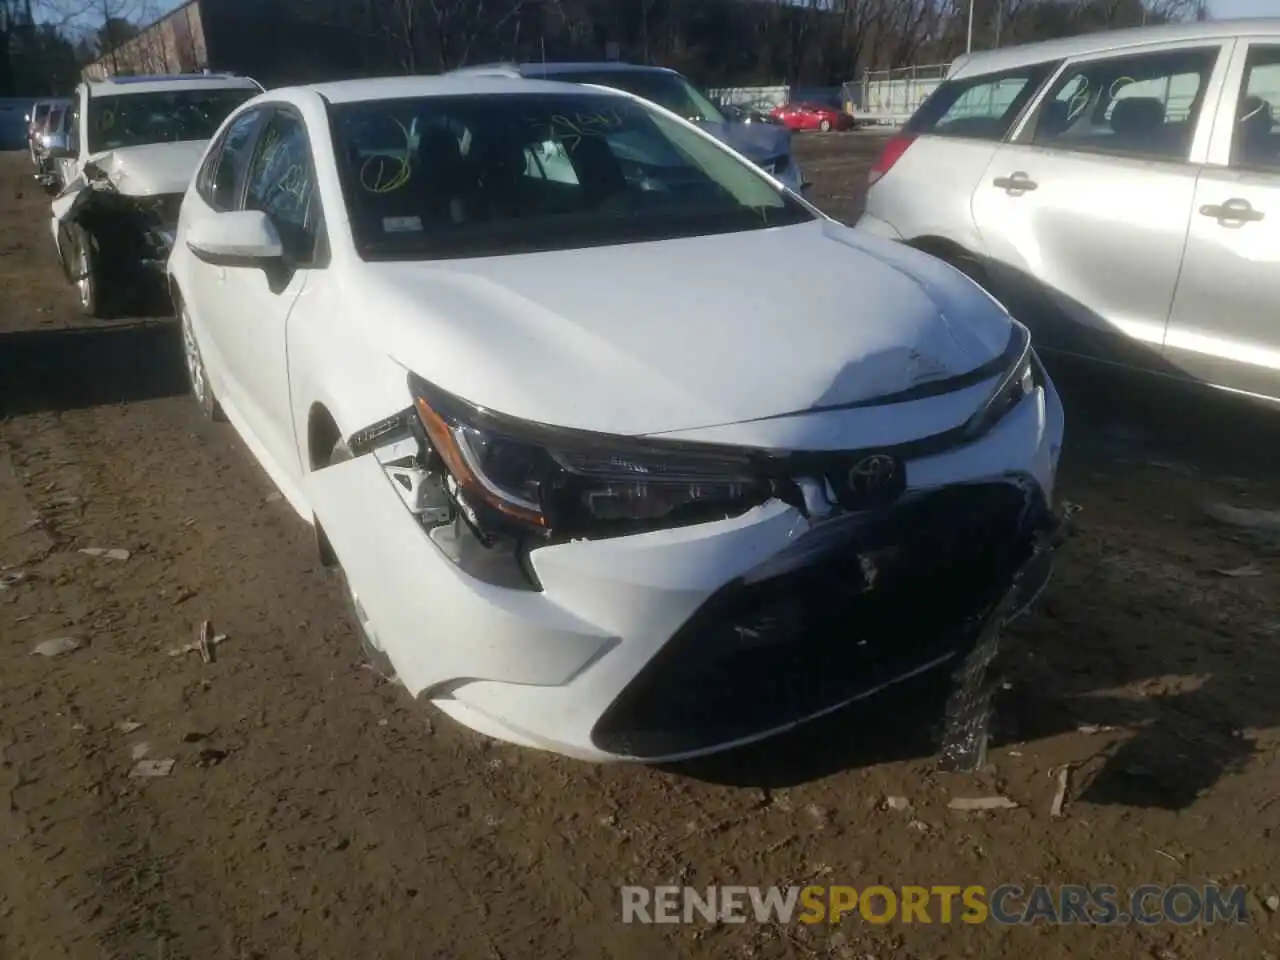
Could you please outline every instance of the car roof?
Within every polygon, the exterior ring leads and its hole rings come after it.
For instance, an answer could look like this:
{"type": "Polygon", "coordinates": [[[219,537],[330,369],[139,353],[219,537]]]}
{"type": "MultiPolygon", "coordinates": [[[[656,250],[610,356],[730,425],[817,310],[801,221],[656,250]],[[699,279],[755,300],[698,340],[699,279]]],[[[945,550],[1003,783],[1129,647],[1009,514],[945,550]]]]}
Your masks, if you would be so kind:
{"type": "Polygon", "coordinates": [[[219,73],[196,74],[129,76],[113,77],[102,80],[90,81],[86,83],[90,96],[115,96],[181,90],[214,89],[250,89],[260,92],[261,86],[250,78],[233,74],[219,73]]]}
{"type": "Polygon", "coordinates": [[[616,61],[558,62],[538,62],[521,63],[503,62],[464,67],[451,72],[458,74],[475,74],[497,72],[504,72],[532,78],[550,75],[569,75],[577,73],[636,72],[673,73],[677,72],[665,67],[634,64],[616,61]]]}
{"type": "Polygon", "coordinates": [[[435,76],[417,76],[377,78],[331,82],[291,88],[296,91],[313,91],[332,103],[347,103],[378,100],[440,96],[528,94],[538,92],[584,96],[591,94],[623,96],[616,93],[562,82],[533,80],[469,71],[459,71],[435,76]]]}
{"type": "Polygon", "coordinates": [[[1066,38],[1019,45],[962,55],[953,61],[948,74],[950,78],[999,72],[1041,62],[1070,58],[1159,43],[1202,40],[1219,41],[1243,35],[1280,37],[1280,18],[1244,18],[1222,21],[1184,22],[1090,33],[1066,38]]]}

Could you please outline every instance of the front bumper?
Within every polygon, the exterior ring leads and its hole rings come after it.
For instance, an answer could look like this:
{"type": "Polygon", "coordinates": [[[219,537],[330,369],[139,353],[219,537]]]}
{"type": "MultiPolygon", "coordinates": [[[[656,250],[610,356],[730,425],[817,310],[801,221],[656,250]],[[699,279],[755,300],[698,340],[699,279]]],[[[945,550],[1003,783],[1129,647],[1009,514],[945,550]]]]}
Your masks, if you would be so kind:
{"type": "Polygon", "coordinates": [[[851,517],[821,535],[829,541],[818,549],[808,547],[804,567],[775,574],[768,573],[776,557],[732,581],[707,600],[614,701],[591,730],[592,744],[607,753],[644,759],[689,756],[779,731],[874,693],[898,681],[966,653],[976,641],[985,613],[996,605],[1030,561],[1037,533],[1052,521],[1035,485],[1003,481],[946,488],[920,496],[873,518],[851,517]]]}
{"type": "Polygon", "coordinates": [[[890,510],[814,521],[776,500],[733,519],[613,539],[576,541],[536,549],[529,558],[544,592],[508,590],[476,581],[448,562],[409,514],[374,456],[364,456],[308,475],[307,496],[403,684],[461,722],[492,737],[592,760],[668,761],[720,750],[777,733],[965,653],[984,611],[998,601],[1030,555],[1037,531],[1052,518],[1053,481],[1063,432],[1061,405],[1051,383],[1044,384],[980,441],[958,450],[907,462],[909,493],[890,510]]]}

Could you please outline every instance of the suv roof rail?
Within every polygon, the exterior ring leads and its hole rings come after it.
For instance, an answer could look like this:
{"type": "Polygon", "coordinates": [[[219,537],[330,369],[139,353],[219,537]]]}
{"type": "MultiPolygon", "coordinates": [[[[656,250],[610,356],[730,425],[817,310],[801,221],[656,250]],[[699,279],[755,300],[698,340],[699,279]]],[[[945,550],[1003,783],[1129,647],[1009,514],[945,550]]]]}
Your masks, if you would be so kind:
{"type": "Polygon", "coordinates": [[[100,80],[90,82],[120,85],[138,83],[150,83],[170,81],[181,82],[198,80],[252,79],[232,72],[216,72],[207,70],[196,73],[174,74],[108,76],[100,80]]]}
{"type": "Polygon", "coordinates": [[[459,67],[447,72],[454,74],[500,76],[512,78],[522,78],[523,74],[519,66],[513,62],[494,62],[496,63],[483,64],[459,67]]]}

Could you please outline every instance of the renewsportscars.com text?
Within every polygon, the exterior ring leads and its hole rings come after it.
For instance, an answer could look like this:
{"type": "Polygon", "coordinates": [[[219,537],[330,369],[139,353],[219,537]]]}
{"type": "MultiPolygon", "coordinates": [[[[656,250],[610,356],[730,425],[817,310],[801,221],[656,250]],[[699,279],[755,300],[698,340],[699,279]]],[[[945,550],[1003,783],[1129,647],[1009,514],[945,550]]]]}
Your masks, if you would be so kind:
{"type": "Polygon", "coordinates": [[[1244,886],[1143,885],[1124,892],[1111,885],[1022,886],[1009,884],[990,888],[980,885],[886,886],[878,885],[861,888],[840,885],[796,887],[716,886],[706,888],[625,886],[621,890],[621,918],[624,923],[756,922],[778,924],[837,924],[847,917],[871,923],[966,924],[996,923],[1002,925],[1052,924],[1123,925],[1246,923],[1246,892],[1244,886]]]}

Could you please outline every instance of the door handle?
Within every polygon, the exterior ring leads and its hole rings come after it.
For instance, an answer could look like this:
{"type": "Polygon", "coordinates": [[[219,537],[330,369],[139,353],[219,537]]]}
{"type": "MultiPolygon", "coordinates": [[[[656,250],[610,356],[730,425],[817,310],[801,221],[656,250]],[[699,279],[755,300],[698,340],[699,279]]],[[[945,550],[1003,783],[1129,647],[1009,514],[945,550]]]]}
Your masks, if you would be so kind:
{"type": "Polygon", "coordinates": [[[997,177],[992,182],[995,187],[1005,190],[1010,193],[1032,191],[1038,188],[1038,183],[1030,179],[1026,172],[1018,171],[1006,177],[997,177]]]}
{"type": "Polygon", "coordinates": [[[1230,198],[1220,205],[1207,205],[1201,206],[1199,211],[1201,215],[1213,218],[1222,223],[1240,223],[1261,221],[1264,217],[1264,213],[1253,208],[1247,200],[1240,198],[1230,198]]]}

